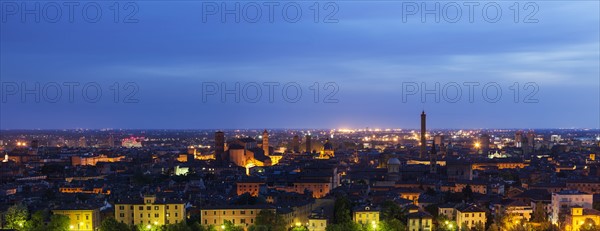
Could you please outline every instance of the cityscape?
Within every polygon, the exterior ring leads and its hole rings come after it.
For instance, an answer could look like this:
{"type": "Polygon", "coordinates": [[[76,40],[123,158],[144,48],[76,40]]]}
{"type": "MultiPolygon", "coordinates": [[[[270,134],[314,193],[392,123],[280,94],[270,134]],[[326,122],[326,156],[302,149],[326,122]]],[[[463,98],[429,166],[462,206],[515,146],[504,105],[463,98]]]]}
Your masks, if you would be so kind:
{"type": "Polygon", "coordinates": [[[344,230],[598,230],[600,226],[600,160],[595,156],[600,150],[600,133],[599,129],[476,130],[427,129],[427,113],[423,111],[413,119],[420,122],[420,129],[307,129],[181,130],[124,130],[114,129],[92,130],[4,130],[0,138],[0,145],[4,157],[1,163],[2,228],[21,230],[312,230],[319,231],[344,230]]]}
{"type": "Polygon", "coordinates": [[[201,0],[84,0],[0,0],[0,231],[600,231],[600,0],[492,1],[392,0],[295,1],[201,0]]]}

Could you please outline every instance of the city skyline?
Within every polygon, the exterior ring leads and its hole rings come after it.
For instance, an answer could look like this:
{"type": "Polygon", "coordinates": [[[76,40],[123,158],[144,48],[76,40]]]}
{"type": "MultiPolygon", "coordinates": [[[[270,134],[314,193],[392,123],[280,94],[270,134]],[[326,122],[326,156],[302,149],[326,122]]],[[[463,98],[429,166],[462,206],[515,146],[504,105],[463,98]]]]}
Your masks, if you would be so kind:
{"type": "Polygon", "coordinates": [[[600,231],[600,0],[490,1],[374,0],[313,1],[159,0],[137,1],[101,0],[96,1],[0,0],[0,231],[465,231],[600,231]]]}

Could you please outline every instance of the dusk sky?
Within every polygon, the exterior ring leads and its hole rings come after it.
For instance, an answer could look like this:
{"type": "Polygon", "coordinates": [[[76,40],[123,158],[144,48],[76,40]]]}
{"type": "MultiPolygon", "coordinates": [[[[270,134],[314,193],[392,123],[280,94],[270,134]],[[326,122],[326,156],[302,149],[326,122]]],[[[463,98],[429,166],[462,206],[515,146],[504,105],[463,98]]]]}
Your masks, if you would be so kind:
{"type": "MultiPolygon", "coordinates": [[[[76,7],[73,22],[68,22],[68,8],[62,5],[62,18],[57,22],[48,22],[45,17],[55,17],[54,13],[42,14],[40,22],[36,23],[33,15],[12,14],[13,6],[0,0],[0,62],[1,92],[0,129],[102,128],[169,128],[173,129],[286,128],[417,128],[422,109],[428,114],[428,128],[600,128],[600,5],[598,1],[539,1],[527,6],[525,2],[519,2],[519,14],[515,23],[514,2],[498,1],[502,13],[494,24],[494,7],[483,13],[484,1],[474,8],[473,22],[469,21],[469,8],[460,1],[456,6],[444,1],[436,2],[450,13],[436,22],[435,15],[427,15],[423,23],[420,12],[410,14],[411,6],[421,7],[422,2],[378,1],[340,1],[326,7],[326,2],[319,2],[320,13],[314,23],[314,1],[297,1],[303,14],[295,24],[282,18],[283,1],[274,8],[274,21],[269,23],[268,8],[261,2],[238,2],[254,17],[255,6],[262,6],[261,18],[255,24],[241,16],[239,24],[231,14],[222,23],[221,14],[204,14],[202,2],[180,1],[139,1],[129,24],[122,21],[135,7],[124,8],[126,2],[120,2],[119,22],[114,23],[113,1],[98,1],[103,14],[96,23],[87,22],[82,15],[82,4],[76,7]],[[238,104],[230,94],[222,103],[221,94],[208,95],[203,86],[221,87],[222,82],[231,90],[237,82],[249,92],[246,98],[256,98],[254,85],[262,86],[260,98],[254,103],[242,96],[238,104]],[[435,95],[409,94],[403,86],[420,86],[423,82],[430,90],[440,83],[440,102],[435,102],[435,95]],[[92,96],[82,97],[82,87],[87,84],[101,87],[102,93],[97,102],[85,101],[95,97],[94,89],[90,90],[92,96]],[[302,94],[295,103],[285,101],[298,96],[292,87],[284,98],[283,85],[301,86],[302,94]],[[35,102],[35,94],[22,95],[22,86],[32,89],[40,83],[40,102],[35,102]],[[279,82],[270,103],[266,83],[279,82]],[[454,18],[457,5],[463,9],[457,23],[448,22],[447,18],[454,18]],[[76,82],[72,103],[66,84],[76,82]],[[471,103],[467,84],[477,81],[471,103]],[[485,84],[501,87],[501,96],[492,88],[482,91],[485,84]],[[319,83],[319,96],[316,103],[313,87],[315,82],[319,83]],[[115,82],[119,84],[119,95],[116,103],[114,87],[115,82]],[[515,103],[514,82],[518,83],[519,94],[515,103]],[[56,85],[61,86],[61,95],[56,103],[56,85]],[[449,86],[461,86],[461,95],[457,96],[457,88],[449,86]],[[445,96],[442,86],[448,86],[445,96]]],[[[294,8],[288,8],[288,19],[295,17],[294,8]]],[[[435,1],[426,1],[426,7],[435,8],[435,1]]],[[[204,2],[219,7],[223,2],[204,2]]],[[[226,6],[233,8],[235,1],[228,1],[226,6]]]]}

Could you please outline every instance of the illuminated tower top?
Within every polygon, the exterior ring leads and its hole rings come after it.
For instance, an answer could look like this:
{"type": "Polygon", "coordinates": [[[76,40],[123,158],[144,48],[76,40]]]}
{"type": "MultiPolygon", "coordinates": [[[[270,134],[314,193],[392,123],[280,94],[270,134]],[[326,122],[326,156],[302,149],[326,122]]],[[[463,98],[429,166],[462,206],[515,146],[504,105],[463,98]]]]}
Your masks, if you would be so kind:
{"type": "Polygon", "coordinates": [[[419,156],[419,158],[425,158],[427,152],[426,147],[427,146],[426,139],[426,115],[424,111],[422,111],[421,118],[421,138],[420,136],[421,146],[419,156]]]}

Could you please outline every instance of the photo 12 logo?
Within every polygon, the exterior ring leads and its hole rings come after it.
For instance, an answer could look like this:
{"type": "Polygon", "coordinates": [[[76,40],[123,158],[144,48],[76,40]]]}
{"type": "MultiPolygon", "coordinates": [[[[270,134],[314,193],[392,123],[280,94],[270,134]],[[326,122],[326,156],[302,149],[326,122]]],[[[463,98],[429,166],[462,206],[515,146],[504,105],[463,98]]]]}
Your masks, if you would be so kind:
{"type": "Polygon", "coordinates": [[[284,83],[276,82],[265,82],[261,83],[255,82],[248,82],[242,83],[238,82],[232,83],[202,82],[202,103],[207,103],[211,100],[217,101],[223,103],[231,102],[236,103],[244,102],[245,103],[255,103],[264,102],[273,103],[277,102],[298,103],[303,97],[312,98],[312,103],[338,103],[337,94],[339,91],[339,86],[334,82],[329,82],[323,83],[315,82],[310,85],[304,86],[296,82],[288,82],[284,83]]]}
{"type": "MultiPolygon", "coordinates": [[[[425,103],[432,98],[435,103],[440,103],[442,99],[445,103],[456,103],[468,100],[469,103],[474,103],[477,97],[481,97],[485,102],[492,103],[496,103],[502,100],[503,95],[503,86],[496,82],[488,82],[484,83],[476,82],[465,82],[461,83],[453,82],[444,83],[436,82],[432,84],[423,82],[419,83],[413,82],[402,82],[402,103],[407,103],[409,99],[420,99],[420,102],[425,103]]],[[[529,82],[522,84],[515,81],[512,85],[506,86],[504,88],[512,93],[512,102],[517,103],[538,103],[537,93],[539,92],[539,87],[537,83],[533,82],[529,82]]]]}
{"type": "Polygon", "coordinates": [[[136,83],[132,82],[121,83],[117,82],[104,86],[96,82],[64,82],[60,83],[56,82],[48,82],[44,83],[36,82],[31,83],[21,82],[2,82],[0,85],[0,95],[2,103],[16,102],[25,103],[38,103],[42,102],[49,103],[56,103],[63,102],[74,103],[78,102],[95,103],[99,102],[104,98],[110,98],[113,103],[138,103],[140,100],[136,97],[139,92],[139,87],[136,83]]]}
{"type": "Polygon", "coordinates": [[[221,2],[202,2],[202,22],[241,23],[239,22],[250,23],[267,22],[272,23],[277,22],[295,23],[303,21],[311,21],[315,23],[338,23],[337,14],[339,10],[339,5],[335,2],[289,2],[285,1],[281,2],[242,2],[225,1],[221,2]]]}
{"type": "Polygon", "coordinates": [[[432,22],[439,23],[443,21],[449,23],[467,22],[472,23],[479,21],[490,23],[496,23],[504,19],[511,20],[515,23],[538,23],[537,14],[539,10],[539,5],[534,2],[466,2],[440,2],[428,1],[426,2],[402,2],[402,9],[401,11],[403,23],[412,22],[416,22],[427,23],[432,22]]]}
{"type": "Polygon", "coordinates": [[[110,20],[115,23],[138,23],[137,13],[139,12],[139,5],[135,2],[126,2],[116,1],[112,2],[104,1],[99,2],[89,1],[70,1],[66,2],[44,1],[0,1],[0,19],[2,23],[12,22],[29,23],[56,23],[65,22],[72,23],[81,21],[88,23],[96,23],[104,20],[110,20]]]}

